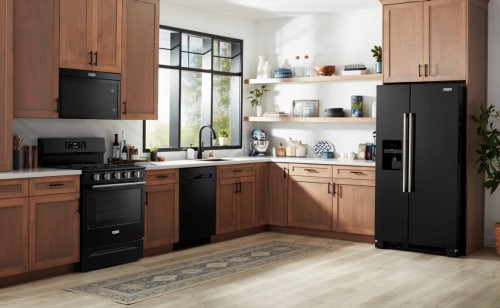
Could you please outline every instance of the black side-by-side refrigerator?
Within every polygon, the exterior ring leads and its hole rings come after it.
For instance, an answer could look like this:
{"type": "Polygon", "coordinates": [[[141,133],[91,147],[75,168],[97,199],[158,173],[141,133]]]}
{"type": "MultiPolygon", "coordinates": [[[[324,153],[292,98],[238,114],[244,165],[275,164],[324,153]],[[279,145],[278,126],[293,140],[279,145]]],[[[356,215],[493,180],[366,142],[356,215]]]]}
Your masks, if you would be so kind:
{"type": "Polygon", "coordinates": [[[377,87],[377,131],[376,176],[375,245],[379,248],[392,248],[458,256],[464,254],[465,242],[465,136],[465,84],[461,82],[388,84],[377,87]]]}

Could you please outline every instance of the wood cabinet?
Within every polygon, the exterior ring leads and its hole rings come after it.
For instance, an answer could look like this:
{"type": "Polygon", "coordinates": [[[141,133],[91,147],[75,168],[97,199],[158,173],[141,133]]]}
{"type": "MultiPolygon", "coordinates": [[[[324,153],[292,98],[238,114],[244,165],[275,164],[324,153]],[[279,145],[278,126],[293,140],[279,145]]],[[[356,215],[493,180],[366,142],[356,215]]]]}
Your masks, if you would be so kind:
{"type": "Polygon", "coordinates": [[[18,274],[28,271],[28,185],[28,179],[17,180],[4,180],[0,181],[0,272],[0,277],[18,274]]]}
{"type": "Polygon", "coordinates": [[[13,29],[14,33],[13,46],[14,50],[13,67],[13,85],[14,117],[33,118],[57,118],[58,89],[59,73],[59,0],[48,0],[44,1],[30,0],[15,0],[13,14],[14,25],[13,29]]]}
{"type": "Polygon", "coordinates": [[[12,64],[13,60],[13,0],[0,0],[0,143],[2,146],[0,149],[0,171],[8,171],[12,170],[12,135],[13,101],[13,85],[12,81],[13,73],[13,68],[12,64]]]}
{"type": "Polygon", "coordinates": [[[319,230],[324,230],[331,231],[333,220],[333,196],[332,167],[328,165],[318,165],[290,164],[290,177],[288,195],[288,226],[298,227],[319,230]]]}
{"type": "Polygon", "coordinates": [[[269,212],[269,225],[288,226],[288,193],[289,171],[289,163],[269,163],[269,182],[270,184],[268,196],[269,212]]]}
{"type": "Polygon", "coordinates": [[[60,0],[60,66],[66,68],[121,73],[122,29],[122,0],[60,0]]]}
{"type": "Polygon", "coordinates": [[[218,166],[217,171],[216,212],[216,234],[220,234],[232,232],[249,228],[256,226],[255,195],[255,164],[242,164],[236,165],[218,166]]]}
{"type": "Polygon", "coordinates": [[[334,220],[333,225],[333,231],[369,235],[374,235],[375,211],[375,168],[371,167],[335,166],[333,168],[334,186],[335,184],[334,193],[335,199],[333,215],[334,220]]]}
{"type": "Polygon", "coordinates": [[[404,1],[382,0],[383,8],[383,68],[384,82],[408,82],[429,81],[466,80],[467,58],[467,39],[469,28],[467,13],[467,5],[470,0],[441,0],[419,1],[404,1]]]}
{"type": "Polygon", "coordinates": [[[121,112],[121,118],[125,119],[158,120],[158,88],[159,44],[159,15],[160,9],[159,0],[124,0],[123,5],[123,29],[121,91],[121,99],[122,103],[121,112]]]}
{"type": "Polygon", "coordinates": [[[256,226],[260,226],[268,224],[268,200],[269,184],[273,182],[269,181],[269,163],[256,163],[255,166],[255,176],[256,180],[255,187],[255,222],[256,226]]]}
{"type": "Polygon", "coordinates": [[[175,243],[179,241],[179,169],[166,169],[164,170],[154,170],[146,171],[146,193],[145,216],[144,249],[159,247],[175,243]]]}

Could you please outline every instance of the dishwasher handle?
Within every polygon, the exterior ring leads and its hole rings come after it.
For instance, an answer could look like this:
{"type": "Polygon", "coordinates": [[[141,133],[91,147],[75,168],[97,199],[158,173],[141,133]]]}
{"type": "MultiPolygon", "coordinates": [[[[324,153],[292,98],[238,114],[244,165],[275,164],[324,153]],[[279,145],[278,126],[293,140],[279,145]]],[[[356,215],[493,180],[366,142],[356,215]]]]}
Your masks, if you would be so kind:
{"type": "Polygon", "coordinates": [[[210,179],[214,177],[214,174],[212,173],[205,173],[203,174],[199,174],[191,176],[183,177],[182,181],[190,181],[197,180],[210,179]]]}

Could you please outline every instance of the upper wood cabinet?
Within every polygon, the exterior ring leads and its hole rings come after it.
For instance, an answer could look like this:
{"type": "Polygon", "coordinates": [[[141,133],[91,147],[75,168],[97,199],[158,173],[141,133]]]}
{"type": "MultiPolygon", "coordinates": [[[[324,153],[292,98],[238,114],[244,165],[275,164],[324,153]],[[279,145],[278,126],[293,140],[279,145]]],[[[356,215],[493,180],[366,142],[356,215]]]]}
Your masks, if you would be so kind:
{"type": "Polygon", "coordinates": [[[382,0],[383,8],[383,74],[384,82],[409,82],[455,80],[466,80],[468,20],[466,13],[469,0],[456,0],[404,1],[382,0]]]}
{"type": "Polygon", "coordinates": [[[159,55],[159,17],[160,7],[159,0],[124,0],[123,5],[123,41],[121,95],[122,106],[121,107],[121,119],[129,119],[154,120],[158,119],[158,77],[159,55]]]}
{"type": "Polygon", "coordinates": [[[13,106],[13,86],[12,79],[13,69],[12,65],[13,55],[12,47],[13,37],[13,22],[12,18],[13,8],[13,0],[0,0],[0,143],[2,146],[0,149],[0,171],[8,171],[12,170],[12,128],[13,106]]]}
{"type": "Polygon", "coordinates": [[[122,0],[60,0],[60,67],[77,69],[121,73],[122,17],[122,0]]]}
{"type": "Polygon", "coordinates": [[[14,37],[13,41],[14,55],[13,81],[14,89],[13,97],[14,105],[14,117],[39,118],[57,118],[59,59],[59,0],[15,0],[14,5],[14,37]]]}

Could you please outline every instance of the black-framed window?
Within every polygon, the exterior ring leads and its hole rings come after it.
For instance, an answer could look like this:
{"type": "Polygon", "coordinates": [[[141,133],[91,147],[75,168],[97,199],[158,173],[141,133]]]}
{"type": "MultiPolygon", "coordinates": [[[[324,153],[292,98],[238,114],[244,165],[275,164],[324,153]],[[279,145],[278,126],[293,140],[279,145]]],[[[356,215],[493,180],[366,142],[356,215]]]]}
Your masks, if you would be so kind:
{"type": "Polygon", "coordinates": [[[241,129],[242,131],[243,44],[242,40],[164,26],[160,26],[159,78],[158,120],[150,120],[144,121],[143,137],[144,143],[144,148],[148,149],[152,146],[157,147],[160,151],[181,150],[191,146],[198,146],[198,132],[200,127],[205,124],[211,124],[218,136],[223,129],[229,134],[229,145],[220,146],[217,140],[212,140],[208,130],[204,130],[203,139],[204,146],[215,149],[224,148],[241,148],[241,129]]]}

